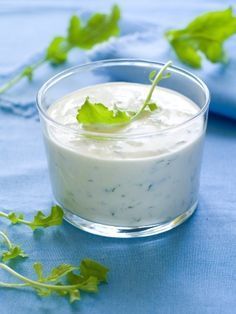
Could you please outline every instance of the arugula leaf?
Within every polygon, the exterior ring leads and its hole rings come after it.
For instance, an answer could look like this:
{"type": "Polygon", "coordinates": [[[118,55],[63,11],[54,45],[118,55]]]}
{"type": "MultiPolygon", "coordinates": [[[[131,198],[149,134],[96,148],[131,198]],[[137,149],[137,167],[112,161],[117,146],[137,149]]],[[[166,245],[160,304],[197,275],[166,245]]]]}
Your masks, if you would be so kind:
{"type": "Polygon", "coordinates": [[[50,61],[53,64],[57,65],[63,63],[67,60],[67,57],[69,49],[70,49],[66,40],[66,38],[62,37],[57,37],[52,40],[47,49],[46,56],[46,60],[50,61]]]}
{"type": "Polygon", "coordinates": [[[76,301],[80,300],[80,294],[79,290],[71,290],[69,294],[70,298],[70,303],[72,303],[76,301]]]}
{"type": "MultiPolygon", "coordinates": [[[[20,213],[19,214],[12,212],[13,213],[9,213],[6,218],[8,218],[11,222],[13,224],[17,224],[22,220],[24,219],[24,215],[20,213]]],[[[0,215],[1,217],[1,212],[0,215]]]]}
{"type": "Polygon", "coordinates": [[[158,109],[158,107],[156,103],[148,103],[148,108],[149,106],[150,111],[154,111],[158,109]]]}
{"type": "Polygon", "coordinates": [[[57,267],[53,268],[48,276],[46,277],[43,276],[43,267],[41,263],[35,263],[33,266],[36,273],[38,277],[38,280],[42,282],[53,282],[57,281],[62,277],[75,270],[78,270],[78,267],[72,266],[68,264],[62,264],[57,267]]]}
{"type": "Polygon", "coordinates": [[[174,40],[170,42],[172,43],[171,44],[175,51],[175,52],[180,60],[185,63],[195,68],[200,68],[201,66],[201,57],[198,53],[195,48],[190,45],[189,44],[188,42],[179,40],[174,40]]]}
{"type": "Polygon", "coordinates": [[[155,77],[157,73],[156,70],[154,70],[150,72],[149,75],[149,80],[152,82],[155,77]]]}
{"type": "Polygon", "coordinates": [[[176,54],[181,61],[195,68],[200,68],[202,63],[201,53],[203,53],[208,60],[214,63],[219,62],[224,62],[227,60],[223,45],[226,40],[233,35],[236,34],[236,17],[233,13],[232,7],[222,11],[208,12],[194,19],[186,28],[177,30],[171,30],[166,32],[166,36],[171,45],[174,49],[176,54]]]}
{"type": "Polygon", "coordinates": [[[78,109],[76,118],[79,123],[86,127],[93,126],[105,126],[107,125],[112,127],[117,126],[122,126],[127,124],[140,117],[146,108],[148,106],[151,112],[158,109],[158,105],[150,100],[157,84],[162,80],[170,77],[170,73],[164,74],[165,70],[173,63],[170,61],[163,65],[159,72],[153,71],[149,74],[149,79],[152,84],[150,88],[149,92],[142,106],[136,113],[132,112],[124,111],[120,110],[116,107],[112,110],[107,107],[101,103],[91,103],[88,96],[82,106],[78,109]]]}
{"type": "Polygon", "coordinates": [[[8,260],[14,259],[18,257],[24,257],[22,258],[29,256],[27,255],[26,255],[24,251],[18,246],[13,244],[5,233],[0,231],[0,235],[3,239],[8,247],[8,251],[4,251],[2,254],[2,261],[5,262],[10,261],[8,260]]]}
{"type": "Polygon", "coordinates": [[[81,34],[81,28],[82,28],[80,19],[77,15],[73,15],[70,20],[69,25],[67,32],[67,39],[70,44],[74,46],[78,45],[79,38],[81,34]]]}
{"type": "Polygon", "coordinates": [[[35,263],[34,263],[33,267],[36,274],[38,278],[38,281],[42,282],[44,281],[43,270],[43,265],[41,263],[37,262],[35,263]]]}
{"type": "Polygon", "coordinates": [[[80,284],[80,290],[88,292],[92,292],[94,293],[98,292],[98,286],[100,282],[97,278],[93,276],[87,277],[83,277],[80,275],[79,275],[72,272],[70,273],[68,273],[67,278],[68,283],[72,285],[75,285],[80,284]]]}
{"type": "MultiPolygon", "coordinates": [[[[51,295],[52,295],[53,291],[53,290],[48,288],[42,287],[37,287],[39,286],[35,287],[33,285],[33,288],[37,294],[38,296],[43,297],[47,297],[51,295]]],[[[66,293],[64,294],[62,294],[63,290],[61,291],[61,295],[66,295],[66,293]]]]}
{"type": "Polygon", "coordinates": [[[67,264],[62,264],[57,267],[52,269],[48,277],[44,277],[43,272],[43,267],[41,263],[35,263],[33,266],[39,280],[33,280],[22,275],[15,271],[11,268],[5,264],[0,263],[0,268],[6,271],[14,276],[18,279],[24,283],[8,283],[0,282],[0,287],[17,288],[28,286],[34,289],[36,293],[42,297],[47,297],[54,293],[60,296],[69,296],[70,302],[80,300],[80,291],[84,291],[89,293],[93,293],[98,292],[98,286],[100,282],[106,282],[108,269],[104,266],[94,261],[89,259],[84,259],[81,263],[79,267],[74,266],[67,264]],[[74,271],[78,271],[76,270],[80,269],[80,274],[75,274],[74,271]]]}
{"type": "Polygon", "coordinates": [[[83,126],[97,125],[101,125],[120,124],[128,122],[131,120],[131,116],[129,115],[124,111],[122,111],[118,109],[112,110],[107,107],[101,103],[91,103],[89,99],[89,97],[88,96],[82,106],[78,109],[78,112],[76,117],[78,122],[83,124],[83,126]]]}
{"type": "Polygon", "coordinates": [[[33,77],[33,70],[34,70],[32,66],[27,66],[27,68],[26,66],[22,72],[22,75],[28,78],[29,81],[32,81],[33,77]]]}
{"type": "Polygon", "coordinates": [[[78,267],[72,266],[68,264],[62,264],[57,267],[52,269],[52,270],[49,276],[47,278],[46,276],[46,281],[56,281],[62,277],[63,277],[69,273],[75,270],[78,270],[78,267]]]}
{"type": "Polygon", "coordinates": [[[13,246],[7,251],[3,252],[2,257],[2,261],[5,262],[10,261],[8,260],[14,259],[18,257],[22,257],[23,258],[28,257],[28,255],[24,253],[24,251],[18,246],[13,246]]]}
{"type": "Polygon", "coordinates": [[[64,214],[62,209],[59,205],[55,205],[51,207],[51,211],[49,215],[47,217],[42,211],[38,211],[33,220],[34,221],[30,221],[24,220],[23,214],[21,214],[11,213],[7,214],[3,212],[0,212],[0,217],[3,217],[10,220],[13,224],[24,224],[28,226],[33,230],[37,229],[38,228],[46,228],[52,226],[59,225],[62,223],[64,214]]]}
{"type": "Polygon", "coordinates": [[[0,95],[15,85],[25,77],[32,81],[34,71],[39,67],[46,62],[49,62],[53,65],[59,65],[67,61],[69,52],[74,48],[91,49],[95,45],[103,42],[107,40],[111,37],[119,35],[119,27],[118,23],[120,18],[120,11],[118,6],[113,6],[110,14],[104,14],[96,13],[90,17],[86,23],[82,23],[77,15],[73,15],[70,19],[66,36],[58,36],[53,38],[46,50],[44,57],[34,64],[27,66],[23,70],[0,87],[0,95]]]}
{"type": "Polygon", "coordinates": [[[92,277],[98,278],[99,282],[107,282],[107,275],[109,270],[105,267],[99,263],[91,259],[85,259],[81,261],[80,268],[80,273],[83,277],[87,278],[92,277]]]}
{"type": "Polygon", "coordinates": [[[34,230],[40,227],[46,228],[52,226],[59,225],[62,223],[63,217],[63,211],[61,207],[57,205],[55,205],[51,207],[51,212],[47,217],[43,212],[39,211],[38,212],[34,218],[35,219],[31,222],[27,223],[28,226],[31,227],[32,230],[34,230]]]}
{"type": "Polygon", "coordinates": [[[90,49],[95,45],[108,40],[112,36],[117,36],[119,33],[119,29],[118,22],[120,18],[120,11],[118,6],[113,6],[112,10],[110,14],[103,14],[97,13],[91,16],[87,23],[83,24],[78,16],[74,15],[71,17],[67,33],[67,37],[59,36],[53,39],[47,49],[46,59],[55,65],[63,63],[67,60],[68,56],[68,52],[73,48],[90,49]]]}
{"type": "Polygon", "coordinates": [[[89,19],[85,25],[82,24],[78,16],[72,16],[68,30],[67,40],[71,45],[76,46],[83,49],[91,49],[95,45],[102,42],[108,40],[111,36],[115,36],[119,35],[119,29],[118,22],[120,18],[120,8],[116,5],[113,6],[110,14],[104,14],[96,13],[89,19]]]}

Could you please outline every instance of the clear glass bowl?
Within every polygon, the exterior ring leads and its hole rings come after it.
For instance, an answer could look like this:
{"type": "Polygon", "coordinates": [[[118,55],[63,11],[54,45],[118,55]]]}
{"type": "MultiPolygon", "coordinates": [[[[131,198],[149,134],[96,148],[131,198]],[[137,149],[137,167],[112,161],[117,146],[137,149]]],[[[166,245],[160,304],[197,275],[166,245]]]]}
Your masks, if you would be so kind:
{"type": "Polygon", "coordinates": [[[170,67],[171,78],[161,81],[160,86],[168,88],[178,92],[192,100],[201,109],[195,116],[177,126],[156,132],[138,132],[134,134],[100,133],[63,125],[52,119],[47,112],[49,107],[62,97],[79,89],[101,83],[116,82],[127,82],[149,84],[148,75],[151,71],[160,69],[164,64],[139,60],[123,60],[119,59],[95,62],[71,68],[58,74],[44,84],[37,95],[37,102],[45,143],[52,188],[55,200],[65,210],[65,219],[80,229],[99,235],[114,237],[134,237],[147,236],[164,232],[173,228],[180,224],[193,214],[197,206],[198,201],[199,181],[203,145],[210,97],[208,89],[200,79],[188,72],[176,67],[170,67]],[[189,132],[197,126],[199,131],[188,142],[178,141],[183,132],[189,132]],[[152,141],[155,149],[144,155],[143,151],[146,143],[152,141]],[[135,147],[134,153],[126,154],[126,150],[135,147]],[[114,149],[117,153],[114,159],[114,149]]]}

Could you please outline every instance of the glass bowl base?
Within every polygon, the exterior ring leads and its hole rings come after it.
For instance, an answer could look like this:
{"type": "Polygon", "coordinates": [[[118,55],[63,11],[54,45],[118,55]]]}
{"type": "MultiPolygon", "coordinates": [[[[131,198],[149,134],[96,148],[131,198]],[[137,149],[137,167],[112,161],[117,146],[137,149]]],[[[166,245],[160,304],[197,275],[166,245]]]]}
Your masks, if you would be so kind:
{"type": "Polygon", "coordinates": [[[81,218],[78,216],[65,209],[64,210],[65,215],[64,219],[76,227],[84,231],[94,234],[107,237],[122,238],[129,238],[144,237],[158,234],[163,233],[176,227],[181,224],[185,221],[193,214],[197,207],[197,201],[192,207],[183,213],[172,220],[168,221],[164,223],[161,223],[139,227],[124,227],[105,225],[97,223],[81,218]]]}

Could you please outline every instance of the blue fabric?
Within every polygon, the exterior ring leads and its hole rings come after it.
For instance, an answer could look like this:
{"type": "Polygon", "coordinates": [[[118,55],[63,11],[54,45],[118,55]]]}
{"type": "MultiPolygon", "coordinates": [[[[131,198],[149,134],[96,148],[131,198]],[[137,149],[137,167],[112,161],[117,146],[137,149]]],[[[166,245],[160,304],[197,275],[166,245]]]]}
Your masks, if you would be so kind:
{"type": "MultiPolygon", "coordinates": [[[[234,88],[234,79],[236,71],[236,45],[235,36],[226,42],[225,46],[230,60],[227,65],[213,65],[204,60],[204,70],[194,70],[179,62],[163,35],[167,29],[185,26],[195,16],[206,11],[224,9],[232,5],[232,1],[206,1],[200,5],[196,5],[195,1],[173,0],[163,1],[129,1],[119,0],[124,15],[121,24],[121,34],[120,38],[105,43],[88,52],[73,52],[67,65],[54,68],[46,65],[36,72],[34,82],[30,85],[25,81],[7,93],[0,97],[0,108],[28,117],[35,115],[35,91],[48,78],[67,67],[81,63],[102,59],[119,58],[138,58],[155,60],[165,62],[170,58],[175,64],[190,70],[202,78],[208,85],[212,94],[211,111],[236,119],[236,94],[234,88]],[[21,93],[27,88],[27,93],[21,93]],[[180,7],[185,9],[180,12],[180,7]]],[[[8,78],[15,75],[25,66],[39,59],[43,54],[44,49],[55,35],[64,35],[69,17],[72,13],[77,12],[83,17],[87,17],[94,7],[98,10],[107,11],[112,4],[111,0],[104,4],[91,1],[85,5],[79,4],[74,1],[65,3],[61,1],[39,2],[35,4],[28,2],[4,2],[1,6],[1,41],[5,44],[1,45],[0,76],[0,84],[5,82],[8,78]]]]}
{"type": "MultiPolygon", "coordinates": [[[[192,218],[181,226],[165,234],[148,238],[126,240],[97,237],[78,230],[64,222],[62,227],[33,232],[25,226],[11,226],[4,220],[0,219],[0,229],[7,231],[14,241],[21,244],[30,256],[28,260],[10,264],[22,273],[33,277],[32,264],[36,261],[42,261],[47,270],[63,262],[77,264],[86,256],[99,260],[110,268],[109,284],[102,286],[98,295],[83,295],[81,302],[70,305],[66,299],[55,297],[41,299],[29,291],[4,289],[0,289],[0,314],[84,313],[97,314],[138,313],[142,314],[157,313],[197,314],[201,313],[228,314],[235,313],[236,301],[236,227],[236,196],[235,192],[236,180],[236,125],[233,121],[211,115],[207,133],[201,180],[200,203],[198,210],[192,218]]],[[[0,207],[20,211],[31,217],[36,209],[50,209],[52,197],[40,127],[37,118],[26,119],[18,115],[31,116],[35,113],[34,101],[35,91],[45,78],[58,70],[45,66],[37,75],[33,84],[23,83],[1,99],[2,110],[0,116],[0,207]]],[[[65,28],[69,15],[81,6],[76,2],[41,2],[32,2],[2,2],[0,9],[1,13],[0,26],[1,47],[0,70],[2,81],[22,66],[42,53],[43,48],[55,33],[61,34],[65,28]]],[[[79,62],[106,56],[128,56],[164,59],[156,50],[159,45],[154,43],[152,33],[149,38],[144,32],[154,23],[162,25],[173,24],[175,19],[183,22],[200,11],[224,7],[226,3],[207,0],[199,6],[194,1],[180,2],[167,1],[163,4],[146,1],[118,1],[123,6],[124,18],[122,23],[124,37],[98,48],[92,52],[79,55],[79,62]],[[138,49],[134,49],[139,41],[138,37],[147,42],[146,52],[141,41],[138,49]],[[129,45],[133,39],[135,44],[129,45]]],[[[232,61],[227,68],[207,66],[201,74],[211,84],[214,95],[213,111],[222,107],[222,100],[228,109],[236,106],[233,72],[236,64],[232,61]],[[224,79],[218,75],[225,71],[224,79]]],[[[90,1],[78,12],[85,14],[89,10],[106,10],[111,2],[90,1]]],[[[0,271],[0,280],[11,280],[11,277],[0,271]]],[[[77,53],[71,58],[71,64],[76,63],[77,53]]],[[[235,53],[230,48],[230,54],[233,59],[235,53]]]]}

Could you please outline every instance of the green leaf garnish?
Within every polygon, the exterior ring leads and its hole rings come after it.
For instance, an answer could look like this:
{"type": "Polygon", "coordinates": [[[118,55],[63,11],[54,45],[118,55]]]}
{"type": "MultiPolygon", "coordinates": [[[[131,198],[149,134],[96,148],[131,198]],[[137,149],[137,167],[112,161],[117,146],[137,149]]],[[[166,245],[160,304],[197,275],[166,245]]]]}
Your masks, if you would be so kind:
{"type": "Polygon", "coordinates": [[[23,222],[24,216],[24,215],[20,213],[18,214],[13,212],[8,214],[6,214],[2,212],[0,212],[0,216],[7,218],[10,220],[12,224],[16,224],[21,222],[22,220],[23,222]]]}
{"type": "Polygon", "coordinates": [[[38,212],[34,218],[34,219],[32,222],[28,223],[28,227],[29,225],[33,231],[34,230],[41,227],[46,228],[51,226],[60,225],[61,225],[63,218],[63,211],[61,207],[57,205],[51,207],[51,212],[47,217],[43,212],[39,211],[38,212]]]}
{"type": "Polygon", "coordinates": [[[148,106],[150,110],[150,111],[154,111],[158,109],[158,107],[156,103],[149,103],[148,106]]]}
{"type": "Polygon", "coordinates": [[[107,40],[112,36],[119,36],[119,29],[118,22],[120,18],[120,10],[118,6],[114,5],[112,9],[110,14],[104,14],[96,13],[89,19],[85,25],[83,25],[78,16],[72,16],[68,30],[67,40],[71,45],[76,46],[83,49],[91,49],[94,45],[98,44],[107,40]]]}
{"type": "Polygon", "coordinates": [[[107,275],[109,270],[105,267],[99,263],[91,259],[85,259],[81,262],[80,267],[80,272],[83,277],[88,278],[92,276],[93,277],[97,278],[99,281],[100,282],[107,282],[107,275]]]}
{"type": "Polygon", "coordinates": [[[70,18],[69,24],[66,36],[57,36],[50,42],[42,59],[35,63],[26,67],[17,75],[0,87],[0,94],[5,92],[24,78],[32,80],[34,71],[44,63],[49,62],[53,65],[59,65],[67,61],[69,52],[74,48],[87,49],[93,48],[94,46],[107,40],[111,37],[119,35],[119,27],[118,23],[120,19],[120,8],[116,5],[112,7],[110,14],[104,14],[96,13],[91,16],[86,23],[83,23],[78,16],[74,15],[70,18]]]}
{"type": "Polygon", "coordinates": [[[151,111],[152,111],[158,108],[156,104],[154,104],[151,102],[151,98],[157,84],[162,80],[170,77],[170,73],[164,74],[166,70],[172,63],[172,61],[168,61],[168,62],[164,64],[157,74],[153,71],[149,74],[149,78],[152,83],[151,87],[142,107],[140,109],[135,115],[133,118],[133,119],[137,119],[137,117],[139,117],[146,108],[148,106],[151,111]]]}
{"type": "Polygon", "coordinates": [[[2,256],[2,260],[3,262],[7,262],[9,260],[14,259],[18,257],[24,257],[22,258],[28,257],[28,255],[24,253],[24,251],[18,246],[13,246],[7,251],[3,252],[2,256]]]}
{"type": "Polygon", "coordinates": [[[149,75],[149,81],[150,79],[151,83],[156,75],[156,70],[154,70],[150,72],[149,75]]]}
{"type": "Polygon", "coordinates": [[[75,267],[68,264],[62,264],[57,267],[53,268],[48,276],[46,277],[43,276],[43,267],[41,263],[35,263],[33,267],[38,277],[38,280],[42,282],[53,282],[57,281],[62,277],[75,270],[78,270],[78,267],[75,267]]]}
{"type": "Polygon", "coordinates": [[[43,213],[44,212],[38,211],[33,220],[34,221],[30,221],[24,220],[24,216],[21,214],[11,213],[7,214],[3,212],[0,211],[0,217],[3,217],[9,220],[14,224],[23,224],[28,226],[33,230],[37,229],[38,228],[46,228],[52,226],[59,225],[62,223],[63,219],[63,211],[61,207],[57,205],[55,205],[51,207],[51,211],[49,215],[47,216],[43,213]]]}
{"type": "Polygon", "coordinates": [[[174,49],[176,54],[181,61],[195,68],[200,68],[202,63],[201,53],[203,53],[208,60],[214,63],[219,62],[224,62],[227,60],[223,45],[226,40],[233,35],[236,34],[236,17],[233,13],[232,7],[225,10],[206,13],[196,18],[185,28],[177,30],[171,30],[166,32],[166,36],[171,45],[174,49]]]}
{"type": "Polygon", "coordinates": [[[37,262],[38,263],[34,263],[33,267],[36,274],[38,278],[38,281],[43,282],[44,280],[43,269],[43,265],[41,263],[37,262]]]}
{"type": "Polygon", "coordinates": [[[50,61],[53,64],[57,65],[63,63],[67,60],[69,49],[70,51],[70,47],[64,37],[55,37],[48,46],[46,54],[46,60],[50,61]]]}
{"type": "Polygon", "coordinates": [[[131,120],[131,117],[127,112],[116,109],[112,110],[107,107],[101,103],[91,103],[88,96],[80,109],[79,107],[78,113],[76,117],[78,122],[83,124],[83,126],[100,125],[104,126],[105,125],[109,125],[120,124],[128,122],[131,120]]]}
{"type": "Polygon", "coordinates": [[[13,244],[10,240],[6,234],[0,231],[0,236],[2,237],[8,248],[8,250],[3,252],[2,255],[2,260],[4,263],[10,260],[14,259],[18,257],[22,257],[24,258],[28,256],[29,255],[26,255],[24,251],[20,248],[20,246],[13,244]]]}
{"type": "Polygon", "coordinates": [[[150,88],[149,92],[144,102],[142,107],[136,112],[130,112],[121,110],[116,107],[114,109],[110,109],[101,103],[94,103],[90,102],[89,97],[86,97],[85,101],[79,109],[78,109],[76,118],[79,123],[86,127],[93,126],[107,126],[109,127],[122,126],[126,125],[136,119],[140,117],[147,107],[148,107],[150,111],[154,111],[158,108],[157,104],[151,101],[152,96],[156,86],[162,79],[170,78],[170,73],[164,74],[165,70],[170,66],[172,62],[168,61],[160,70],[159,72],[153,71],[149,74],[149,78],[152,84],[150,88]]]}
{"type": "Polygon", "coordinates": [[[0,262],[0,268],[6,271],[24,283],[10,283],[0,282],[0,287],[16,288],[25,287],[30,287],[34,289],[36,293],[42,297],[50,296],[51,294],[55,293],[59,296],[69,296],[70,302],[80,300],[80,291],[82,291],[90,293],[94,293],[98,292],[98,285],[102,282],[106,281],[108,269],[99,263],[89,259],[87,259],[82,261],[79,267],[74,266],[67,264],[62,264],[57,267],[52,269],[48,276],[45,277],[43,274],[43,268],[42,264],[38,263],[34,264],[34,269],[39,280],[34,280],[26,277],[18,273],[8,266],[0,262]],[[80,274],[76,273],[74,272],[77,271],[80,269],[80,274]]]}
{"type": "Polygon", "coordinates": [[[97,278],[93,276],[87,277],[83,277],[80,275],[79,275],[72,272],[70,273],[68,273],[67,278],[68,283],[72,285],[75,285],[80,284],[80,290],[94,293],[98,292],[98,286],[100,282],[97,278]]]}
{"type": "Polygon", "coordinates": [[[34,70],[32,66],[28,66],[22,71],[22,75],[23,75],[28,78],[29,81],[32,81],[33,77],[33,72],[34,70]]]}

